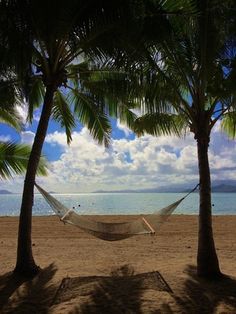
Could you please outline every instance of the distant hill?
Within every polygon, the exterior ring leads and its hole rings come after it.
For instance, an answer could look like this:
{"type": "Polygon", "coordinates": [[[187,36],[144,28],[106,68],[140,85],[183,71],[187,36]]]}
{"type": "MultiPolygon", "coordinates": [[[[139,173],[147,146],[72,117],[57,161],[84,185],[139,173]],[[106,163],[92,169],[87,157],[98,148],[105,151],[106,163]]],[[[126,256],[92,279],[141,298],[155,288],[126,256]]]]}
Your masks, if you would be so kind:
{"type": "MultiPolygon", "coordinates": [[[[111,191],[107,190],[99,190],[92,192],[95,193],[187,193],[191,190],[192,186],[191,187],[187,189],[179,186],[170,187],[166,186],[166,187],[153,188],[145,189],[139,189],[133,190],[129,189],[121,190],[115,190],[111,191]]],[[[224,184],[213,185],[212,188],[212,192],[217,193],[236,193],[236,185],[230,185],[226,184],[222,183],[224,184]]],[[[198,192],[198,190],[195,191],[198,192]]]]}
{"type": "Polygon", "coordinates": [[[138,189],[134,190],[130,189],[118,190],[97,190],[92,193],[177,193],[182,192],[184,191],[180,188],[160,187],[161,188],[156,188],[138,189]]]}
{"type": "MultiPolygon", "coordinates": [[[[215,193],[236,193],[236,186],[225,184],[221,184],[217,185],[213,185],[211,189],[212,192],[215,193]]],[[[185,190],[181,192],[186,193],[189,192],[187,191],[189,190],[185,190]]]]}
{"type": "Polygon", "coordinates": [[[218,193],[217,192],[221,193],[219,192],[224,193],[236,193],[236,186],[229,185],[225,184],[219,184],[221,185],[213,186],[212,188],[212,192],[218,193]]]}
{"type": "Polygon", "coordinates": [[[11,191],[5,190],[0,190],[0,194],[14,194],[10,192],[11,191]]]}

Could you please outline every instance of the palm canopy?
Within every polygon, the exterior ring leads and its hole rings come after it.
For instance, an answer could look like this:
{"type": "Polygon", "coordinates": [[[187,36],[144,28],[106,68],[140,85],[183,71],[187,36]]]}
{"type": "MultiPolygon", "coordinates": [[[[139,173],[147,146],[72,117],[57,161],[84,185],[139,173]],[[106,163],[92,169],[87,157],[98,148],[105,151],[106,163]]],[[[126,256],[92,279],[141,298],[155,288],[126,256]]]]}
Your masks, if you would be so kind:
{"type": "MultiPolygon", "coordinates": [[[[87,127],[93,136],[99,143],[103,143],[108,146],[111,130],[110,117],[118,117],[131,128],[136,115],[131,110],[138,105],[138,98],[134,99],[134,95],[138,96],[138,92],[135,88],[138,84],[137,80],[134,76],[131,83],[130,78],[125,72],[119,71],[112,65],[101,65],[92,63],[88,61],[83,60],[75,64],[70,64],[65,67],[67,78],[63,85],[55,91],[53,99],[52,117],[55,121],[59,122],[62,128],[65,128],[68,145],[71,141],[71,132],[78,121],[87,127]]],[[[45,94],[46,89],[42,81],[42,76],[38,75],[33,78],[34,82],[30,92],[28,100],[29,106],[29,120],[32,120],[34,110],[42,104],[45,94]]]]}
{"type": "Polygon", "coordinates": [[[180,8],[188,10],[192,9],[191,2],[184,0],[176,2],[170,1],[163,2],[143,1],[137,2],[121,0],[111,3],[107,1],[86,1],[70,0],[65,5],[64,1],[32,1],[28,0],[16,1],[2,3],[4,27],[10,40],[7,40],[13,59],[17,60],[16,65],[18,76],[22,79],[21,84],[29,105],[29,119],[32,119],[34,109],[42,104],[47,87],[55,91],[52,117],[65,127],[68,143],[71,141],[71,130],[75,125],[78,119],[85,124],[98,142],[108,145],[111,128],[108,115],[117,116],[131,127],[134,114],[127,109],[138,105],[138,89],[139,83],[134,76],[128,76],[123,72],[116,70],[121,66],[136,67],[137,62],[144,62],[144,52],[155,40],[162,41],[169,32],[170,28],[166,12],[181,12],[180,8]],[[145,31],[146,37],[143,41],[145,31]]]}
{"type": "Polygon", "coordinates": [[[169,21],[173,31],[170,38],[160,45],[154,45],[149,54],[149,66],[143,80],[146,87],[146,95],[143,107],[143,114],[148,113],[136,121],[136,131],[145,132],[145,120],[147,125],[147,132],[154,134],[174,132],[180,134],[181,130],[185,132],[187,126],[194,134],[196,139],[202,136],[201,131],[208,137],[212,128],[218,120],[223,120],[222,127],[232,135],[235,135],[234,119],[235,113],[235,90],[233,82],[236,58],[235,47],[235,39],[232,32],[235,22],[232,16],[232,1],[227,1],[223,4],[219,4],[215,1],[194,1],[199,15],[170,16],[169,21]]]}
{"type": "MultiPolygon", "coordinates": [[[[13,59],[17,60],[16,67],[18,75],[21,79],[21,87],[29,104],[29,119],[32,119],[34,109],[40,106],[45,98],[46,90],[49,89],[53,91],[53,102],[52,117],[65,127],[68,143],[71,141],[71,130],[75,125],[77,120],[85,124],[98,142],[108,144],[111,130],[109,115],[117,115],[129,125],[132,121],[133,114],[127,109],[135,106],[128,100],[131,92],[128,88],[130,82],[124,72],[119,74],[113,61],[107,63],[107,57],[118,53],[112,43],[116,42],[116,47],[121,47],[123,44],[116,29],[124,29],[137,10],[128,2],[120,1],[112,5],[105,1],[76,1],[69,0],[66,5],[63,1],[13,1],[2,4],[6,14],[7,33],[14,32],[15,36],[10,36],[11,40],[7,42],[13,55],[13,59]],[[23,49],[25,54],[21,55],[23,49]]],[[[134,27],[129,28],[128,32],[135,34],[134,27]]],[[[125,50],[135,52],[131,45],[125,50]]],[[[133,23],[138,26],[137,22],[133,23]]]]}

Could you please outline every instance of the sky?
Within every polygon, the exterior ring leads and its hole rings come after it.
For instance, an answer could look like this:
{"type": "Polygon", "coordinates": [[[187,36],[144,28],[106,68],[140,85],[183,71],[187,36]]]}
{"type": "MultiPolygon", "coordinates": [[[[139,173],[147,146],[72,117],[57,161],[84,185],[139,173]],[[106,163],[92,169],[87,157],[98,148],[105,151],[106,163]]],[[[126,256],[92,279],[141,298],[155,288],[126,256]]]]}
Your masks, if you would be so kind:
{"type": "MultiPolygon", "coordinates": [[[[183,185],[190,189],[194,187],[198,182],[197,152],[196,143],[191,132],[183,138],[172,136],[165,136],[153,137],[149,135],[138,137],[117,120],[112,120],[113,127],[111,144],[109,148],[105,148],[94,141],[87,129],[79,124],[73,131],[72,142],[69,147],[66,142],[65,132],[56,122],[50,122],[42,153],[48,158],[49,168],[48,177],[37,177],[36,182],[46,190],[61,193],[85,193],[100,190],[111,191],[129,189],[135,190],[177,185],[183,185]]],[[[218,123],[213,130],[209,150],[209,156],[212,178],[213,182],[217,180],[236,180],[236,141],[230,140],[221,130],[218,123]]],[[[39,119],[39,113],[35,112],[33,125],[25,124],[24,130],[20,133],[5,125],[0,124],[0,141],[8,140],[31,144],[33,140],[39,119]]],[[[11,180],[0,180],[0,189],[5,189],[13,192],[22,193],[24,176],[14,176],[11,180]]],[[[22,107],[20,111],[22,118],[26,120],[26,108],[22,107]]]]}

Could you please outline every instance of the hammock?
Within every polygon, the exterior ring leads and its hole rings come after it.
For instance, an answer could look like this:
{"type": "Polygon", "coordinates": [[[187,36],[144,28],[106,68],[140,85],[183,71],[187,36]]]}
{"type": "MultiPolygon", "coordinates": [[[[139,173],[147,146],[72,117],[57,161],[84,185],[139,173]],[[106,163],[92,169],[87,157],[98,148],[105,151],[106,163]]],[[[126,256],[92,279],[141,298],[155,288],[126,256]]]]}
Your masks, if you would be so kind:
{"type": "Polygon", "coordinates": [[[196,190],[199,184],[185,196],[172,204],[162,209],[151,214],[145,215],[145,217],[141,216],[141,217],[130,222],[113,223],[109,223],[98,221],[90,220],[77,213],[72,209],[69,209],[61,203],[37,184],[35,182],[35,185],[39,191],[53,210],[60,218],[60,220],[66,223],[74,225],[78,227],[84,231],[98,238],[109,241],[115,241],[125,239],[135,235],[150,234],[154,234],[173,212],[182,201],[191,193],[196,190]]]}

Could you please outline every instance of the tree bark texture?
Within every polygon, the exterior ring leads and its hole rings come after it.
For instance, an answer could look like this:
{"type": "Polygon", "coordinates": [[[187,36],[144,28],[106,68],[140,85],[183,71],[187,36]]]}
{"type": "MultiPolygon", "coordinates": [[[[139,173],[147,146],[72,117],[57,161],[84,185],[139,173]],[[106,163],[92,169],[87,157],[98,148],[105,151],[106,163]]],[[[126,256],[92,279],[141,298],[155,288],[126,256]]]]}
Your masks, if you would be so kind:
{"type": "Polygon", "coordinates": [[[26,276],[31,277],[39,271],[39,267],[35,263],[32,252],[31,230],[32,226],[32,210],[34,198],[34,185],[36,174],[37,169],[43,145],[45,139],[49,121],[52,109],[53,102],[54,88],[49,86],[46,90],[41,116],[35,136],[27,168],[24,184],[21,208],[19,221],[18,238],[17,257],[16,266],[14,272],[26,276]]]}
{"type": "Polygon", "coordinates": [[[197,139],[198,156],[198,160],[200,183],[200,197],[199,220],[198,247],[197,258],[197,272],[199,276],[207,278],[218,278],[221,274],[218,259],[216,252],[213,235],[212,222],[212,214],[211,207],[212,209],[211,198],[211,182],[209,165],[208,154],[209,137],[207,136],[204,138],[197,139]]]}

